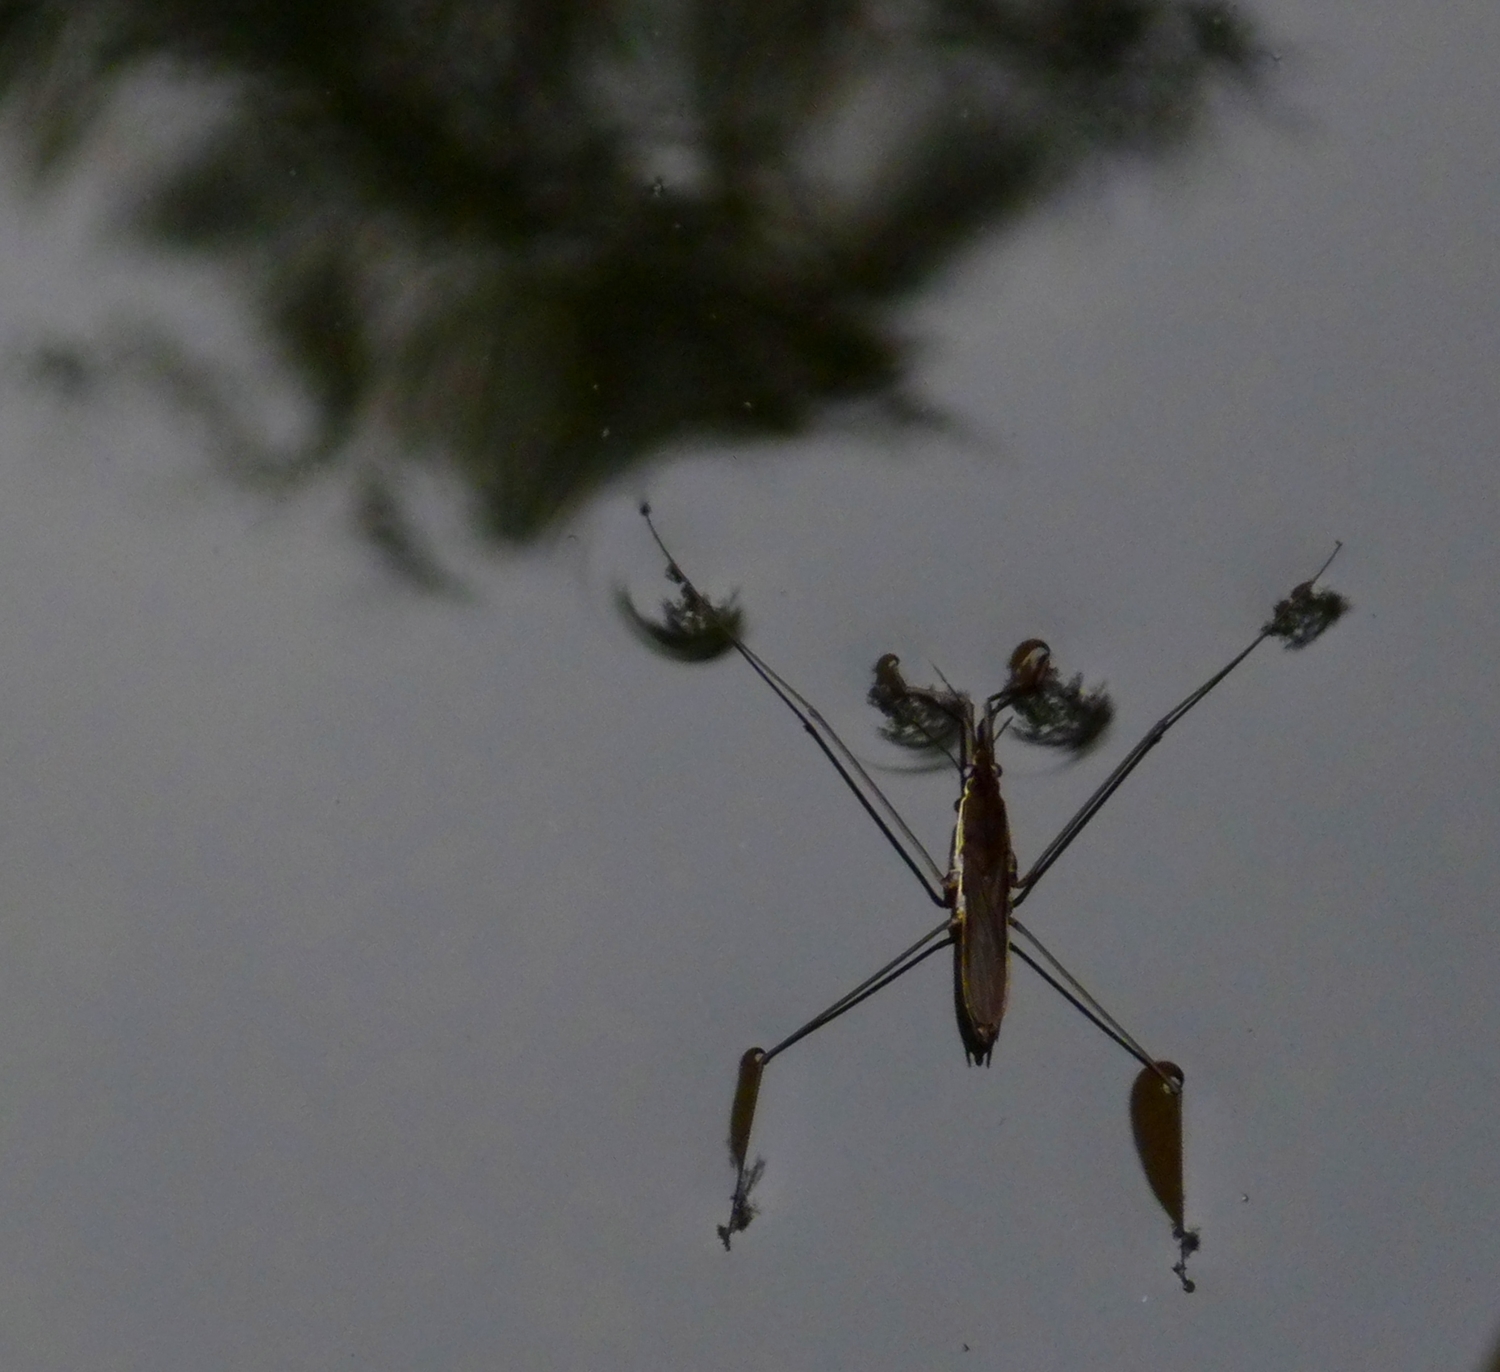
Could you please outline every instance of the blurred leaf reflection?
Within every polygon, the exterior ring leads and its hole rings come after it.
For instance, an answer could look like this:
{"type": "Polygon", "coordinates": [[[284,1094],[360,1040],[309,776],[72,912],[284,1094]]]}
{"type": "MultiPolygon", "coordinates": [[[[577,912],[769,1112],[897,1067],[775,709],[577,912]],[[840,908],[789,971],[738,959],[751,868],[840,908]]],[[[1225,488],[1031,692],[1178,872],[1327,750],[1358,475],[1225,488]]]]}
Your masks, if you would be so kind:
{"type": "MultiPolygon", "coordinates": [[[[320,413],[320,438],[305,452],[224,460],[237,475],[294,482],[331,465],[348,466],[354,501],[372,501],[366,455],[373,444],[459,475],[487,535],[518,542],[540,535],[605,483],[677,439],[798,434],[832,403],[864,400],[895,419],[915,412],[902,395],[904,351],[892,310],[983,234],[1024,212],[1097,158],[1165,151],[1198,129],[1215,89],[1253,80],[1260,62],[1245,21],[1222,4],[1161,0],[410,0],[0,0],[0,83],[41,171],[67,160],[121,81],[147,71],[232,93],[234,112],[141,193],[134,220],[158,246],[207,251],[241,269],[269,331],[320,413]]],[[[402,527],[386,482],[376,530],[402,527]]]]}

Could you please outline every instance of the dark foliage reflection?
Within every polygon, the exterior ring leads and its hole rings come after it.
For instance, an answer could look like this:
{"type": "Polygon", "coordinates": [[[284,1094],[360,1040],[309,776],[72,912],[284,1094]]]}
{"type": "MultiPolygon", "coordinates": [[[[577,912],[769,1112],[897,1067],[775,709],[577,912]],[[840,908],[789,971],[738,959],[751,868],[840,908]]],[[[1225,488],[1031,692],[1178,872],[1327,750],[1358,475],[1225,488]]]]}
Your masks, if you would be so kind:
{"type": "Polygon", "coordinates": [[[210,252],[241,267],[269,329],[319,410],[320,438],[297,455],[233,452],[225,463],[238,477],[290,485],[331,466],[348,466],[361,520],[398,564],[432,575],[396,505],[400,482],[370,483],[370,444],[459,474],[486,534],[514,542],[540,535],[598,487],[676,439],[798,434],[832,404],[860,400],[901,416],[904,349],[890,312],[985,232],[1023,213],[1097,158],[1163,152],[1198,129],[1215,90],[1253,79],[1259,61],[1245,21],[1223,4],[1181,0],[453,0],[437,5],[405,0],[0,0],[0,80],[41,168],[65,161],[121,80],[148,69],[231,90],[236,115],[141,194],[135,221],[157,245],[210,252]]]}

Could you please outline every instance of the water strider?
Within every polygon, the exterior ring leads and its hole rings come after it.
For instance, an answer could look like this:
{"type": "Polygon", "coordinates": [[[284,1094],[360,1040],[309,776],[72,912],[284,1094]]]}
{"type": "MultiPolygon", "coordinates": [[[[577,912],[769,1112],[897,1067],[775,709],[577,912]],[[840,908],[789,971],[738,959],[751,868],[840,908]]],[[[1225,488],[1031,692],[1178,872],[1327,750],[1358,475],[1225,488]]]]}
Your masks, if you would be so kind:
{"type": "Polygon", "coordinates": [[[1288,648],[1304,648],[1348,609],[1347,600],[1316,585],[1341,544],[1311,579],[1295,587],[1247,647],[1150,728],[1021,877],[1012,845],[994,743],[1008,726],[1026,741],[1080,752],[1099,739],[1113,712],[1102,690],[1085,690],[1080,676],[1063,682],[1043,640],[1027,639],[1011,655],[1006,684],[979,702],[950,686],[914,686],[905,681],[895,654],[884,654],[876,663],[868,702],[884,715],[883,736],[900,746],[945,760],[955,768],[961,787],[947,870],[937,864],[852,752],[812,705],[742,640],[742,615],[732,603],[717,606],[698,590],[669,553],[644,505],[640,509],[663,556],[679,599],[663,603],[663,623],[647,621],[622,596],[621,605],[638,630],[673,656],[700,662],[735,650],[791,710],[945,916],[916,943],[770,1049],[750,1048],[742,1057],[731,1112],[729,1147],[737,1175],[729,1220],[718,1232],[726,1248],[756,1213],[748,1197],[765,1169],[762,1159],[750,1161],[749,1142],[762,1075],[773,1058],[946,947],[953,947],[953,994],[960,1038],[970,1063],[988,1065],[1007,1005],[1012,951],[1143,1066],[1131,1091],[1131,1119],[1137,1150],[1152,1191],[1171,1219],[1180,1257],[1174,1268],[1187,1291],[1186,1260],[1199,1241],[1186,1227],[1182,1175],[1182,1069],[1147,1053],[1015,917],[1015,910],[1135,767],[1169,730],[1268,637],[1280,637],[1288,648]]]}

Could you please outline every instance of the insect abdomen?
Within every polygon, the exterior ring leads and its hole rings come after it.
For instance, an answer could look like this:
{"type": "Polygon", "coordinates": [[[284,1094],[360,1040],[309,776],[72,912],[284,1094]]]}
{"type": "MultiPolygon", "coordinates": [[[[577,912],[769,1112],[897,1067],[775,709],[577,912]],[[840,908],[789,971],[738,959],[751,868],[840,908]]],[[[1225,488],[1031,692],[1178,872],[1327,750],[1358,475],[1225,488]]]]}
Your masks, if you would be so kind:
{"type": "Polygon", "coordinates": [[[954,844],[955,920],[958,926],[955,947],[955,1000],[960,1033],[971,1062],[988,1064],[1007,1004],[1010,963],[1010,895],[1014,869],[1006,812],[992,760],[977,756],[960,803],[954,844]]]}

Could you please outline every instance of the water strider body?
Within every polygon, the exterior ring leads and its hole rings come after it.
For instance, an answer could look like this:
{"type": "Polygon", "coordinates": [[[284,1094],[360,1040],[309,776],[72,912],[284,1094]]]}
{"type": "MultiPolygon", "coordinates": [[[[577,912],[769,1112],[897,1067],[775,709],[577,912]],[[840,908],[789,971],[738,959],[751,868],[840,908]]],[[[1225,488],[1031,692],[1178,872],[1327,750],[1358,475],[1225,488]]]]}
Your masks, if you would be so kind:
{"type": "Polygon", "coordinates": [[[1017,874],[1005,805],[1001,794],[992,731],[985,722],[973,734],[968,772],[958,806],[949,877],[953,916],[955,1005],[960,1035],[970,1061],[988,1065],[1009,998],[1011,897],[1017,874]]]}
{"type": "Polygon", "coordinates": [[[909,687],[899,672],[899,658],[887,653],[876,662],[872,701],[884,713],[923,733],[921,716],[948,720],[956,727],[962,783],[943,894],[952,913],[950,922],[954,956],[954,1000],[959,1032],[970,1062],[988,1065],[1008,1002],[1011,956],[1012,899],[1018,872],[1000,782],[1001,770],[995,754],[995,720],[1003,709],[1038,691],[1048,679],[1051,652],[1042,640],[1027,640],[1012,654],[1010,683],[977,711],[971,698],[958,692],[909,687]]]}

